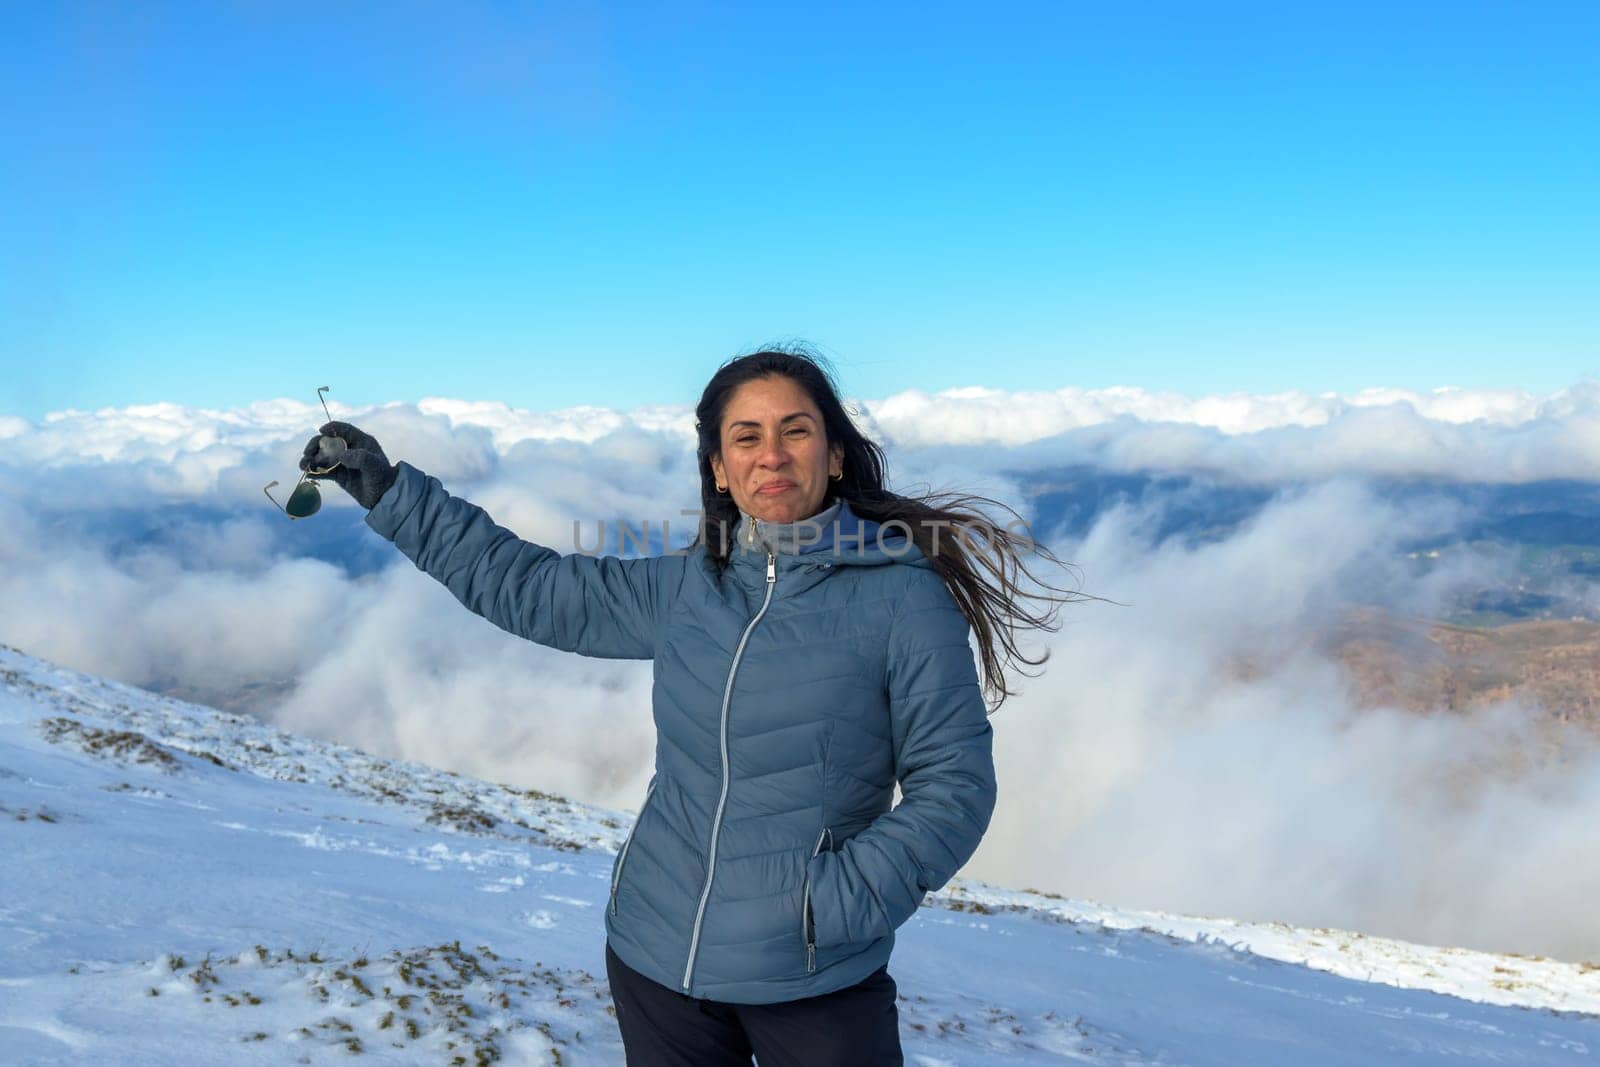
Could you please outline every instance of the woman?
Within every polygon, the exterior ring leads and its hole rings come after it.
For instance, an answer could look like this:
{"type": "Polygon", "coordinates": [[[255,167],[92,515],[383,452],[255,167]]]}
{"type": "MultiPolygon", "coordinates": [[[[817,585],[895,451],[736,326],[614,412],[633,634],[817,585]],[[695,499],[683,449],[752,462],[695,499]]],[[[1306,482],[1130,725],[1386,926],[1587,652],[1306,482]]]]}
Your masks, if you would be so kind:
{"type": "MultiPolygon", "coordinates": [[[[902,497],[885,490],[883,453],[852,424],[827,373],[809,355],[764,350],[728,362],[712,377],[696,410],[704,522],[689,551],[635,559],[559,553],[519,538],[406,462],[391,466],[377,442],[348,423],[331,422],[321,432],[341,437],[350,449],[332,477],[369,510],[366,521],[473,611],[531,641],[589,656],[654,660],[655,770],[635,824],[613,864],[605,916],[608,975],[629,1063],[685,1065],[760,1065],[901,1064],[894,982],[886,970],[898,928],[972,856],[987,828],[996,798],[991,729],[968,637],[976,631],[990,690],[1006,696],[996,645],[1020,660],[1008,634],[1016,620],[1047,627],[1050,619],[1021,610],[1014,576],[1022,539],[943,499],[902,497]]],[[[300,465],[311,470],[318,446],[313,438],[300,465]]]]}

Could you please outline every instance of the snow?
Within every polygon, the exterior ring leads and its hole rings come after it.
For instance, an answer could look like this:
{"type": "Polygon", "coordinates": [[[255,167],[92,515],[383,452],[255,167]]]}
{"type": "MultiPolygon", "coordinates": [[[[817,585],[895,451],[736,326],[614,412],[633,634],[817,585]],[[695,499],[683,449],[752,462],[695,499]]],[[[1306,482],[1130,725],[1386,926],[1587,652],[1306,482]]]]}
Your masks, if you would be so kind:
{"type": "MultiPolygon", "coordinates": [[[[605,980],[603,912],[611,863],[632,816],[288,735],[259,722],[68,671],[0,646],[0,811],[5,860],[0,877],[0,1060],[8,1064],[273,1063],[375,1062],[620,1064],[624,1061],[605,980]]],[[[1192,1065],[1495,1062],[1530,1064],[1588,1063],[1600,1048],[1600,965],[1417,945],[1345,932],[1128,910],[957,878],[902,927],[892,962],[907,1064],[916,1066],[1071,1063],[1192,1065]]]]}

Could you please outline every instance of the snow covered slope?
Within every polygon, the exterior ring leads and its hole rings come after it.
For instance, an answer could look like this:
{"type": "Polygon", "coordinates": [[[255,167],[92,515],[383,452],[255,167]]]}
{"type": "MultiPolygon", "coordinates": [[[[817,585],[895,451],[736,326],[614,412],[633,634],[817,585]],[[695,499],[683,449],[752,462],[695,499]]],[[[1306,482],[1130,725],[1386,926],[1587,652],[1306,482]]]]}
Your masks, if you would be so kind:
{"type": "MultiPolygon", "coordinates": [[[[0,645],[0,1063],[337,1063],[341,1062],[611,1064],[624,1062],[604,977],[602,916],[612,859],[632,817],[287,735],[257,722],[60,669],[0,645]]],[[[956,879],[903,927],[892,963],[908,1065],[1021,1064],[1301,1065],[1479,1060],[1528,1064],[1590,1063],[1600,1052],[1600,966],[1418,946],[1346,933],[1128,911],[956,879]]]]}

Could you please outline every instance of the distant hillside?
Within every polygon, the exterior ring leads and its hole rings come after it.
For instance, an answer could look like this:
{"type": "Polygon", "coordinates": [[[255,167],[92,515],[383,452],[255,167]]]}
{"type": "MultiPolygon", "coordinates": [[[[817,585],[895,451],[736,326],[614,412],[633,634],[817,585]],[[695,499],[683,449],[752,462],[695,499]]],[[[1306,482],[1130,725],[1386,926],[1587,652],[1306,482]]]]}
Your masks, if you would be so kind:
{"type": "Polygon", "coordinates": [[[1329,638],[1328,648],[1350,670],[1361,705],[1396,706],[1419,712],[1462,711],[1513,698],[1537,702],[1554,722],[1578,724],[1600,733],[1600,623],[1585,621],[1525,621],[1490,627],[1468,627],[1401,617],[1371,609],[1356,609],[1329,638]]]}
{"type": "MultiPolygon", "coordinates": [[[[1456,553],[1492,553],[1510,561],[1511,572],[1505,580],[1487,587],[1459,590],[1444,609],[1442,621],[1466,624],[1491,624],[1535,619],[1600,621],[1600,595],[1592,595],[1600,570],[1600,483],[1556,480],[1517,484],[1460,483],[1375,476],[1364,479],[1382,500],[1431,509],[1449,524],[1398,547],[1418,576],[1449,562],[1456,553]]],[[[1192,544],[1224,540],[1261,512],[1280,493],[1301,487],[1252,485],[1190,473],[1115,473],[1092,467],[1076,466],[1007,473],[1021,488],[1033,512],[1034,530],[1046,539],[1083,537],[1111,509],[1126,506],[1147,517],[1142,533],[1157,545],[1170,539],[1192,544]]]]}

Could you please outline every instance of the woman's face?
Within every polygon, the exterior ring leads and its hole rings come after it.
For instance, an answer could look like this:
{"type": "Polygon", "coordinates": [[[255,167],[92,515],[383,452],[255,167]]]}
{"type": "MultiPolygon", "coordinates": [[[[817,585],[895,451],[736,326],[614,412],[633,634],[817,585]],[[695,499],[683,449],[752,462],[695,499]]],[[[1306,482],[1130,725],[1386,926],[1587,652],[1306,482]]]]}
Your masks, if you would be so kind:
{"type": "Polygon", "coordinates": [[[821,414],[804,389],[787,377],[777,375],[748,381],[734,390],[724,412],[720,433],[720,453],[708,458],[718,484],[728,489],[735,503],[746,513],[764,522],[783,523],[810,517],[822,509],[829,477],[842,472],[843,447],[828,448],[821,414]]]}

